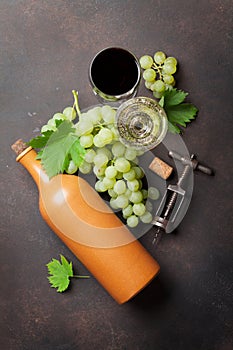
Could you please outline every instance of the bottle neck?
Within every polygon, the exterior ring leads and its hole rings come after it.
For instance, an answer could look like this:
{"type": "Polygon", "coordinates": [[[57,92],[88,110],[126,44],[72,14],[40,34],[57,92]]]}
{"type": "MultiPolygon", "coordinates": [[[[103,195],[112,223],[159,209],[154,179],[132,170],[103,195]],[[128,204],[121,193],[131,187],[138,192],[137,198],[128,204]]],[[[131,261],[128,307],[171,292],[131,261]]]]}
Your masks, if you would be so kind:
{"type": "Polygon", "coordinates": [[[41,166],[40,161],[36,159],[37,154],[35,150],[30,147],[28,147],[21,153],[19,155],[16,159],[16,161],[20,162],[28,171],[30,173],[38,187],[39,189],[39,185],[41,174],[44,173],[41,166]]]}

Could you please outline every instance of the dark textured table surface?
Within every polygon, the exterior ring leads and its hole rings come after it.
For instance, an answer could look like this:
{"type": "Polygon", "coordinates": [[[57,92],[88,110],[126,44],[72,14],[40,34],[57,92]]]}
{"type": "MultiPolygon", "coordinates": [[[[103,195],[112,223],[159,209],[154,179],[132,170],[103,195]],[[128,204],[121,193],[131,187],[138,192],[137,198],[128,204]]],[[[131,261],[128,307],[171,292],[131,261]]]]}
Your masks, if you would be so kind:
{"type": "MultiPolygon", "coordinates": [[[[233,346],[233,263],[232,206],[232,78],[232,65],[233,3],[229,0],[108,1],[62,0],[53,1],[17,0],[0,0],[0,70],[1,164],[1,223],[0,250],[1,291],[0,346],[2,350],[73,350],[78,349],[131,350],[231,350],[233,346]],[[185,130],[182,137],[190,153],[194,152],[206,163],[216,170],[214,178],[196,173],[192,200],[187,213],[174,235],[166,235],[156,250],[152,244],[150,234],[142,237],[141,242],[161,265],[160,275],[143,291],[131,301],[120,306],[110,297],[94,278],[74,282],[67,292],[60,294],[50,287],[47,278],[46,263],[62,254],[73,261],[74,269],[82,274],[89,273],[48,227],[39,214],[37,189],[29,174],[16,161],[10,146],[18,137],[28,141],[53,114],[72,103],[71,89],[79,90],[81,108],[97,104],[88,81],[88,66],[94,54],[106,46],[118,46],[128,48],[138,56],[160,50],[178,58],[179,69],[176,75],[177,87],[189,92],[189,100],[199,108],[198,117],[185,130]]],[[[142,83],[138,94],[149,96],[142,83]]]]}

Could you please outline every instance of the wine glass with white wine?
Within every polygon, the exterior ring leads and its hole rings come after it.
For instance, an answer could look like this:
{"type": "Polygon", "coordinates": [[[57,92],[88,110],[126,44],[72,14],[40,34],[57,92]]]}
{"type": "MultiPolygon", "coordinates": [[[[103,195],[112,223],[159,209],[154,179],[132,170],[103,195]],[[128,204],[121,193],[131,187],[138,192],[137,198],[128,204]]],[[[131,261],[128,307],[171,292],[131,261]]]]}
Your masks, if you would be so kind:
{"type": "Polygon", "coordinates": [[[159,104],[159,103],[152,99],[147,97],[135,97],[121,104],[116,113],[116,122],[121,142],[125,144],[127,147],[131,147],[140,150],[144,151],[155,148],[160,143],[161,143],[166,135],[168,126],[168,122],[166,114],[163,108],[159,104]]]}

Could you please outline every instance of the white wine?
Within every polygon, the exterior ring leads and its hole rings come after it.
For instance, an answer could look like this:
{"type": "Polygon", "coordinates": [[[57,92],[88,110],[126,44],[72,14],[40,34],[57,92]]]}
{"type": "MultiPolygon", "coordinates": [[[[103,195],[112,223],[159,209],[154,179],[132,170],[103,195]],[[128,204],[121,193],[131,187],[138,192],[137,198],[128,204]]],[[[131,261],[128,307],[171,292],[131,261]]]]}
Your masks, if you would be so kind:
{"type": "Polygon", "coordinates": [[[145,97],[135,97],[123,103],[117,110],[116,117],[117,128],[119,132],[121,142],[125,144],[128,147],[145,150],[151,149],[158,145],[164,138],[167,131],[168,123],[166,114],[164,110],[155,100],[145,97]]]}

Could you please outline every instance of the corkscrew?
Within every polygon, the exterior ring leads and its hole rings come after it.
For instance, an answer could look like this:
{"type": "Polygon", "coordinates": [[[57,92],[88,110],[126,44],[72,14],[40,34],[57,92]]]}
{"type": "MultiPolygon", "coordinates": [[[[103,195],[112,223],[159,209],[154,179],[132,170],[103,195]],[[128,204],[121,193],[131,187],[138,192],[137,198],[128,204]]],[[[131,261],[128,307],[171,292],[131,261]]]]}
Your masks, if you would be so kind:
{"type": "Polygon", "coordinates": [[[155,236],[153,240],[153,244],[159,242],[163,233],[170,233],[174,230],[175,226],[176,219],[184,204],[184,200],[187,192],[184,188],[184,183],[187,179],[189,175],[192,170],[199,171],[205,174],[209,175],[213,175],[214,171],[210,168],[205,166],[199,162],[193,153],[189,158],[184,157],[177,153],[173,151],[169,151],[169,156],[175,160],[180,161],[184,166],[183,172],[175,185],[168,185],[167,189],[162,199],[152,223],[156,228],[155,236]]]}

